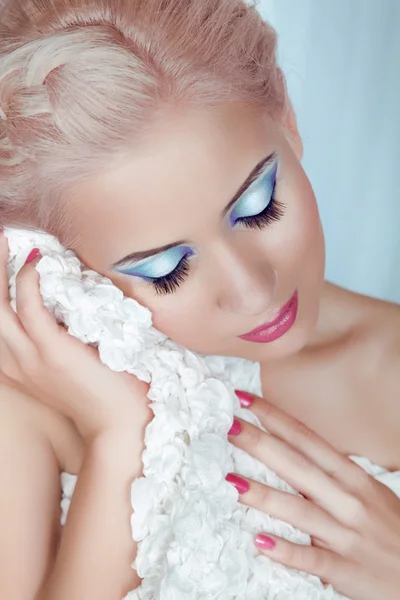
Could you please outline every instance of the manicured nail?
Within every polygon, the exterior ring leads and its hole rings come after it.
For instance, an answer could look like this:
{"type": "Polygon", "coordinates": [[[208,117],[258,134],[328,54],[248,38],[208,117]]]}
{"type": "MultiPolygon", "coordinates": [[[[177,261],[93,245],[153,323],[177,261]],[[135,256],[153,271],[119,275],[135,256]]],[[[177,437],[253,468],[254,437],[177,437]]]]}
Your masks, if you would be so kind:
{"type": "Polygon", "coordinates": [[[236,394],[240,402],[241,407],[247,408],[247,407],[251,406],[254,400],[252,396],[248,393],[240,390],[235,390],[235,394],[236,394]]]}
{"type": "Polygon", "coordinates": [[[233,436],[239,435],[242,430],[242,427],[240,422],[235,418],[229,431],[228,430],[228,435],[235,435],[233,436]]]}
{"type": "Polygon", "coordinates": [[[245,480],[235,474],[231,473],[230,473],[226,476],[226,480],[230,483],[233,484],[239,493],[242,494],[248,491],[249,489],[249,483],[245,480]]]}
{"type": "Polygon", "coordinates": [[[258,534],[255,539],[255,545],[259,548],[265,550],[271,550],[276,547],[276,543],[274,539],[264,534],[258,534]]]}
{"type": "Polygon", "coordinates": [[[36,259],[37,257],[41,256],[40,250],[38,248],[34,248],[29,254],[26,259],[25,264],[29,263],[36,259]]]}

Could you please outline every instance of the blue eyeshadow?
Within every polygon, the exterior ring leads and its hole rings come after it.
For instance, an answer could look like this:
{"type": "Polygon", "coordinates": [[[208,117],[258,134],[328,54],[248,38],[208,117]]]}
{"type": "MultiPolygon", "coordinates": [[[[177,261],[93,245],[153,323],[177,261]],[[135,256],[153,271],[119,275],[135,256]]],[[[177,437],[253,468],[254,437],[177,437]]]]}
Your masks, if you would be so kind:
{"type": "Polygon", "coordinates": [[[123,274],[140,277],[143,279],[150,281],[161,278],[166,276],[175,270],[183,258],[191,256],[194,254],[193,249],[188,246],[176,246],[164,252],[143,260],[131,266],[121,267],[116,270],[123,274]]]}
{"type": "Polygon", "coordinates": [[[259,179],[251,185],[249,189],[234,205],[229,217],[230,222],[233,227],[239,219],[257,215],[264,211],[271,201],[275,182],[278,162],[276,160],[268,171],[259,179]]]}

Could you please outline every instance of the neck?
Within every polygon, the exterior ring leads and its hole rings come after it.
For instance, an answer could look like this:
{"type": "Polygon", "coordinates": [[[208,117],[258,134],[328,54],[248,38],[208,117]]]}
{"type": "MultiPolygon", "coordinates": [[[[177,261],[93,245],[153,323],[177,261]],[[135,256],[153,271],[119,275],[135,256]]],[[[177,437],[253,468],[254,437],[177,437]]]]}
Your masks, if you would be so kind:
{"type": "Polygon", "coordinates": [[[361,299],[361,295],[338,286],[329,282],[325,282],[322,291],[318,321],[314,332],[304,350],[312,350],[327,344],[331,344],[346,337],[351,334],[360,323],[363,316],[363,312],[360,308],[360,304],[356,299],[361,299]]]}

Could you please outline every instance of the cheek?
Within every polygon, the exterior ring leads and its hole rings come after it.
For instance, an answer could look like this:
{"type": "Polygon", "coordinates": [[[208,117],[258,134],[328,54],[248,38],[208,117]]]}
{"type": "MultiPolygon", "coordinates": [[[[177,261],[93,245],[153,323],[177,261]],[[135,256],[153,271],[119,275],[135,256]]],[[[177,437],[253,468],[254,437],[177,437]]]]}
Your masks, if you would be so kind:
{"type": "Polygon", "coordinates": [[[156,329],[162,332],[170,338],[187,346],[187,340],[192,338],[192,326],[196,321],[193,317],[193,311],[195,310],[192,305],[188,305],[179,301],[176,297],[174,302],[170,303],[170,299],[166,302],[161,299],[152,303],[153,307],[152,311],[153,317],[153,323],[156,329]]]}
{"type": "Polygon", "coordinates": [[[307,258],[313,262],[313,257],[317,263],[324,254],[324,245],[321,222],[315,197],[310,184],[307,179],[299,190],[299,198],[297,204],[298,209],[296,217],[297,225],[297,241],[299,257],[307,258]]]}
{"type": "Polygon", "coordinates": [[[286,241],[286,253],[287,266],[290,270],[290,264],[298,274],[317,271],[319,276],[325,262],[325,254],[323,233],[317,204],[311,184],[302,169],[288,190],[285,200],[287,211],[284,237],[286,241]]]}
{"type": "Polygon", "coordinates": [[[292,280],[296,283],[299,293],[299,313],[302,317],[304,326],[311,329],[316,325],[318,317],[320,300],[324,282],[325,260],[325,247],[323,233],[316,200],[311,185],[305,175],[297,185],[294,207],[293,224],[291,228],[291,233],[293,240],[291,247],[291,267],[288,267],[292,280]]]}
{"type": "Polygon", "coordinates": [[[176,294],[157,296],[149,286],[138,283],[134,284],[126,278],[117,276],[113,278],[114,282],[123,292],[125,296],[133,298],[151,311],[154,327],[172,339],[188,348],[197,349],[207,342],[209,336],[205,334],[204,320],[211,323],[211,308],[207,303],[205,298],[198,286],[191,285],[188,280],[176,294]]]}
{"type": "Polygon", "coordinates": [[[153,315],[153,323],[155,327],[166,335],[171,339],[189,349],[200,352],[208,353],[212,353],[212,341],[213,337],[210,331],[211,325],[213,321],[214,313],[206,302],[202,303],[198,301],[190,303],[182,302],[177,296],[170,310],[163,306],[154,306],[153,315]]]}

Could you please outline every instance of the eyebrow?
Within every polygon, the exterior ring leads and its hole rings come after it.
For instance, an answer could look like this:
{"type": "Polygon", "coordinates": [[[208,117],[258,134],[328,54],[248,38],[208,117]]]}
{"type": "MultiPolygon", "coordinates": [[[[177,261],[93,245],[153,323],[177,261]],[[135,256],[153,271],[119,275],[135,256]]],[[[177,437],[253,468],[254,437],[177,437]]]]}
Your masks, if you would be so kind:
{"type": "MultiPolygon", "coordinates": [[[[228,212],[231,207],[247,190],[259,177],[262,172],[274,161],[277,153],[273,152],[268,155],[259,161],[253,169],[224,209],[223,212],[224,216],[228,212]]],[[[113,269],[120,267],[130,262],[136,262],[167,251],[167,250],[186,243],[183,239],[160,247],[142,251],[133,252],[123,258],[112,264],[110,268],[113,269]]]]}

